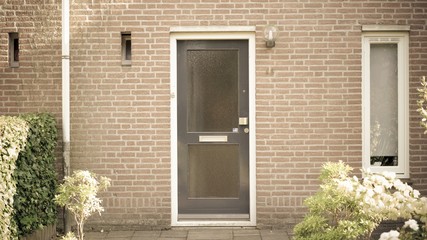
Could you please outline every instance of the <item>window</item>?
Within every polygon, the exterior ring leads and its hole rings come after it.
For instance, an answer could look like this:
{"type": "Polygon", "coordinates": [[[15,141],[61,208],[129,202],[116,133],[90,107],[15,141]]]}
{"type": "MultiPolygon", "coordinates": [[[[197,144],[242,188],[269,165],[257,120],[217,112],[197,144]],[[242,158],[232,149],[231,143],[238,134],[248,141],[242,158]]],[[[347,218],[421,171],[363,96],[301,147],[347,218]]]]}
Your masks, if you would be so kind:
{"type": "Polygon", "coordinates": [[[132,53],[131,48],[132,50],[131,38],[131,34],[129,33],[123,33],[121,34],[122,44],[122,65],[131,65],[132,53]]]}
{"type": "Polygon", "coordinates": [[[362,93],[363,99],[362,109],[363,113],[363,168],[370,168],[372,172],[393,171],[400,177],[409,177],[409,173],[408,134],[409,130],[408,121],[409,98],[408,75],[408,32],[367,32],[363,34],[362,43],[362,59],[363,89],[362,93]]]}
{"type": "Polygon", "coordinates": [[[19,67],[19,37],[18,33],[9,33],[9,66],[12,67],[19,67]]]}

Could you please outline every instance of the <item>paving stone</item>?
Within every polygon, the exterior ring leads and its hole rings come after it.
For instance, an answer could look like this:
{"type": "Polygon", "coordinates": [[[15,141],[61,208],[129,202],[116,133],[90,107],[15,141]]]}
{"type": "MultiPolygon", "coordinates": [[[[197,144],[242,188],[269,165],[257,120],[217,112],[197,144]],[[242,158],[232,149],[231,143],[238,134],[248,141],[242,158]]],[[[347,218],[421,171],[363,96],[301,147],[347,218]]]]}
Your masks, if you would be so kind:
{"type": "Polygon", "coordinates": [[[233,240],[262,240],[261,236],[259,235],[244,235],[242,236],[235,236],[234,235],[233,240]]]}
{"type": "Polygon", "coordinates": [[[147,237],[160,237],[161,231],[135,231],[133,235],[133,237],[140,237],[138,236],[147,237]]]}
{"type": "Polygon", "coordinates": [[[112,231],[111,233],[110,231],[106,237],[106,239],[122,239],[131,238],[133,236],[134,232],[135,231],[112,231]]]}
{"type": "Polygon", "coordinates": [[[134,234],[130,240],[157,240],[160,236],[161,231],[135,231],[134,234]]]}
{"type": "Polygon", "coordinates": [[[85,232],[84,234],[84,238],[87,240],[96,240],[105,239],[108,233],[102,232],[104,233],[98,232],[85,232]]]}
{"type": "Polygon", "coordinates": [[[158,238],[155,240],[186,240],[187,238],[186,237],[180,238],[166,238],[160,237],[162,238],[158,238]]]}
{"type": "Polygon", "coordinates": [[[288,240],[290,239],[288,234],[286,231],[280,230],[262,230],[260,231],[262,239],[263,240],[288,240]]]}
{"type": "Polygon", "coordinates": [[[240,229],[238,230],[233,230],[233,235],[234,237],[239,236],[246,236],[255,235],[260,236],[260,234],[259,230],[253,229],[240,229]]]}
{"type": "Polygon", "coordinates": [[[282,230],[267,230],[245,229],[237,229],[233,230],[227,229],[193,229],[189,230],[175,230],[153,231],[113,231],[108,233],[94,232],[89,232],[85,233],[85,240],[290,240],[291,238],[287,232],[282,230]]]}
{"type": "Polygon", "coordinates": [[[219,240],[217,239],[226,240],[230,240],[233,238],[233,234],[232,230],[222,229],[212,229],[207,230],[189,230],[188,235],[188,240],[219,240]]]}
{"type": "Polygon", "coordinates": [[[188,231],[186,230],[164,230],[166,231],[161,231],[160,237],[163,238],[186,238],[188,234],[188,231]]]}
{"type": "Polygon", "coordinates": [[[126,239],[129,240],[156,240],[160,239],[158,237],[146,236],[139,236],[135,237],[136,236],[129,238],[126,239]]]}

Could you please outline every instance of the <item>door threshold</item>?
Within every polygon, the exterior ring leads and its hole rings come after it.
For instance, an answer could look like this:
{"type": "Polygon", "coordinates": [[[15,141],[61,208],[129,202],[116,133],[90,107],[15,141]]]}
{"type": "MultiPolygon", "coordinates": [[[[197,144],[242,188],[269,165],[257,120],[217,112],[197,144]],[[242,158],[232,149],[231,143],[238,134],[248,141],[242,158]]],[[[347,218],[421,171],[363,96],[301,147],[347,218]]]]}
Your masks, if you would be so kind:
{"type": "Polygon", "coordinates": [[[178,217],[178,221],[249,221],[250,217],[249,214],[179,214],[178,217]]]}

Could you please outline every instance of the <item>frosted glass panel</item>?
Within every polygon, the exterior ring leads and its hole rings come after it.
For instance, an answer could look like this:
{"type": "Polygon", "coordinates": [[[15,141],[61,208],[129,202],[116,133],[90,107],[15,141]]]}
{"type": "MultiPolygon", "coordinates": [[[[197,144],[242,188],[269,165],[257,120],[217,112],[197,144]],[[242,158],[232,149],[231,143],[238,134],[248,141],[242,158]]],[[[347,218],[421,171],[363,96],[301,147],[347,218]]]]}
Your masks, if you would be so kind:
{"type": "Polygon", "coordinates": [[[189,198],[239,198],[239,145],[235,144],[194,144],[189,146],[189,160],[188,164],[189,170],[189,198]]]}
{"type": "Polygon", "coordinates": [[[371,165],[392,166],[397,165],[398,147],[398,76],[397,53],[397,44],[372,44],[370,48],[370,105],[370,112],[371,142],[370,146],[371,152],[371,165]]]}
{"type": "Polygon", "coordinates": [[[238,126],[238,50],[191,50],[187,52],[188,70],[188,130],[191,132],[230,132],[238,126]]]}

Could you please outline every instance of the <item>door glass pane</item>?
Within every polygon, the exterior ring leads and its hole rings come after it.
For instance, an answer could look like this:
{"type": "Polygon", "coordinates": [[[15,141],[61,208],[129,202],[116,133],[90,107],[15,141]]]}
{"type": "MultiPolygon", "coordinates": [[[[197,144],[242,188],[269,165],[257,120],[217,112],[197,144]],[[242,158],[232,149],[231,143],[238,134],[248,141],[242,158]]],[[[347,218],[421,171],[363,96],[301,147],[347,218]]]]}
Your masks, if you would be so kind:
{"type": "Polygon", "coordinates": [[[372,44],[370,48],[370,119],[371,139],[370,143],[371,155],[371,165],[386,166],[396,166],[398,162],[398,85],[397,44],[372,44]]]}
{"type": "Polygon", "coordinates": [[[239,144],[189,144],[189,160],[188,164],[189,172],[188,180],[189,186],[188,196],[191,198],[239,198],[239,144]]]}
{"type": "Polygon", "coordinates": [[[187,50],[188,72],[188,94],[187,98],[188,104],[188,132],[230,132],[238,126],[238,50],[187,50]]]}

